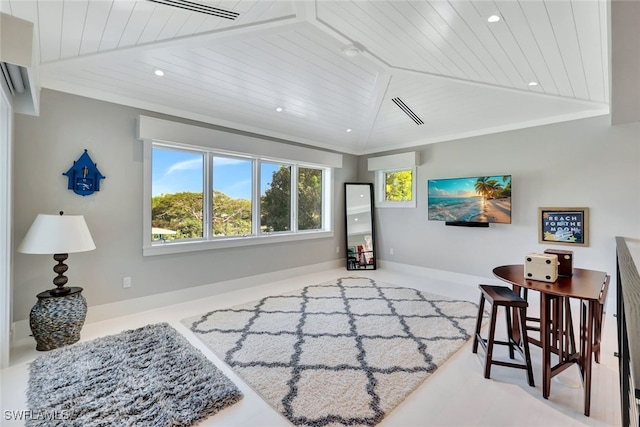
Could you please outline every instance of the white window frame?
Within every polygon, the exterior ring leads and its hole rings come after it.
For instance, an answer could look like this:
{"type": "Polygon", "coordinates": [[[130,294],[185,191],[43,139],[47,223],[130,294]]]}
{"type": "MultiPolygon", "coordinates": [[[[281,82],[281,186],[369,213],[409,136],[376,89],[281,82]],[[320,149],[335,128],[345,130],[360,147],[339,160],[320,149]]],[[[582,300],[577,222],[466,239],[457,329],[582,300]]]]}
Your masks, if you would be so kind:
{"type": "Polygon", "coordinates": [[[258,178],[255,180],[258,188],[258,192],[253,194],[256,201],[257,214],[255,214],[252,223],[254,222],[258,229],[257,232],[258,235],[268,235],[272,236],[280,234],[284,234],[295,233],[297,230],[297,201],[295,196],[297,187],[297,174],[295,177],[293,172],[297,172],[297,165],[288,161],[276,161],[274,160],[258,159],[257,165],[258,173],[258,178]],[[261,184],[262,174],[261,164],[262,164],[262,160],[266,163],[277,164],[290,167],[290,184],[289,207],[290,211],[289,222],[289,231],[284,231],[262,232],[261,228],[260,213],[261,205],[260,200],[261,196],[259,188],[261,184]]]}
{"type": "Polygon", "coordinates": [[[417,205],[417,167],[420,163],[419,151],[408,152],[377,157],[368,158],[368,171],[375,171],[375,208],[415,208],[417,205]],[[386,201],[386,173],[393,172],[404,171],[407,170],[412,170],[412,201],[386,201]]]}
{"type": "MultiPolygon", "coordinates": [[[[323,194],[321,210],[322,210],[322,223],[324,228],[325,221],[331,222],[331,207],[332,205],[331,200],[325,198],[325,188],[329,186],[329,184],[333,185],[333,180],[328,179],[328,174],[331,174],[331,170],[320,167],[316,165],[308,164],[297,164],[295,170],[295,177],[292,178],[292,184],[297,189],[298,185],[299,171],[300,168],[313,169],[318,169],[323,170],[321,187],[323,194]]],[[[292,200],[292,204],[295,203],[295,210],[292,206],[293,213],[295,216],[294,224],[298,233],[312,233],[320,230],[298,230],[298,218],[299,210],[298,212],[299,197],[295,197],[298,195],[297,191],[291,195],[296,200],[292,200]]]]}
{"type": "MultiPolygon", "coordinates": [[[[203,199],[203,207],[205,202],[209,204],[206,206],[212,206],[212,202],[211,198],[213,194],[215,183],[211,169],[214,163],[213,157],[221,157],[231,159],[237,159],[245,161],[251,161],[251,173],[252,187],[251,189],[252,215],[251,234],[257,234],[260,226],[255,224],[255,219],[256,215],[259,215],[259,210],[256,212],[256,204],[255,197],[256,191],[259,191],[259,183],[255,180],[260,176],[256,166],[260,163],[255,162],[251,157],[245,156],[232,155],[228,153],[213,152],[208,157],[208,166],[210,175],[210,187],[206,193],[209,198],[208,202],[203,199]]],[[[212,239],[222,239],[229,238],[229,236],[217,236],[213,234],[213,211],[205,211],[203,220],[208,222],[209,231],[212,239]]],[[[243,236],[232,236],[235,237],[245,237],[243,236]]]]}
{"type": "Polygon", "coordinates": [[[138,123],[138,137],[143,143],[143,256],[160,255],[284,242],[334,237],[333,201],[333,167],[342,167],[342,156],[338,154],[295,146],[204,128],[140,116],[138,123]],[[253,190],[254,201],[252,210],[254,234],[245,236],[211,236],[211,226],[207,223],[203,224],[204,238],[184,241],[175,241],[155,242],[151,240],[152,158],[153,145],[185,150],[206,151],[205,194],[203,205],[205,221],[209,221],[211,215],[205,211],[210,201],[211,184],[210,170],[211,157],[215,155],[249,158],[254,159],[253,190]],[[260,189],[260,161],[292,165],[292,200],[291,208],[292,222],[295,226],[290,232],[258,233],[255,227],[259,229],[260,189]],[[298,167],[314,168],[323,170],[323,229],[297,231],[297,181],[298,167]],[[284,155],[281,157],[275,157],[265,153],[274,153],[284,155]],[[308,161],[311,159],[321,159],[323,163],[308,161]],[[180,139],[186,140],[191,143],[173,142],[180,139]],[[232,150],[227,147],[239,148],[243,151],[232,150]],[[204,144],[192,144],[196,140],[204,144]]]}
{"type": "Polygon", "coordinates": [[[401,168],[380,170],[376,171],[375,180],[375,206],[381,208],[416,208],[416,183],[417,167],[412,167],[410,168],[401,168]],[[392,201],[386,200],[386,174],[388,173],[406,171],[411,169],[412,175],[412,199],[409,201],[392,201]]]}

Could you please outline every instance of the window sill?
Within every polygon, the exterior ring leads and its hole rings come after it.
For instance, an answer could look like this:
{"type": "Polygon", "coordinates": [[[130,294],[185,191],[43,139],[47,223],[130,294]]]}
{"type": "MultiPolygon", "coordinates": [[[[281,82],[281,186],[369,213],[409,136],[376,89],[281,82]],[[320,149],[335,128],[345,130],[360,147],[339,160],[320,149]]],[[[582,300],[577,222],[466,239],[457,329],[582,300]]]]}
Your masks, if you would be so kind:
{"type": "Polygon", "coordinates": [[[415,208],[416,206],[416,202],[414,201],[411,201],[407,202],[376,202],[375,205],[376,208],[415,208]]]}
{"type": "Polygon", "coordinates": [[[213,240],[205,240],[182,242],[173,242],[157,243],[143,247],[143,256],[151,256],[172,254],[240,247],[295,241],[308,240],[333,237],[333,231],[321,231],[319,232],[299,232],[295,234],[274,234],[255,236],[224,238],[213,240]]]}

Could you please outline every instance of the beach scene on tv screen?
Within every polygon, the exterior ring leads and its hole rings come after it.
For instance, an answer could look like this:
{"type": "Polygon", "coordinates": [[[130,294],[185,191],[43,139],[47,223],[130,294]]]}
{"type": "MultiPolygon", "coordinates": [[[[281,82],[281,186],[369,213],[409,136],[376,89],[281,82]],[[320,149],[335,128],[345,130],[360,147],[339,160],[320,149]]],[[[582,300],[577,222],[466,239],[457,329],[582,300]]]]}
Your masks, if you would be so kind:
{"type": "Polygon", "coordinates": [[[476,222],[501,223],[511,223],[511,176],[495,176],[473,177],[446,179],[434,179],[428,181],[428,220],[476,222]]]}

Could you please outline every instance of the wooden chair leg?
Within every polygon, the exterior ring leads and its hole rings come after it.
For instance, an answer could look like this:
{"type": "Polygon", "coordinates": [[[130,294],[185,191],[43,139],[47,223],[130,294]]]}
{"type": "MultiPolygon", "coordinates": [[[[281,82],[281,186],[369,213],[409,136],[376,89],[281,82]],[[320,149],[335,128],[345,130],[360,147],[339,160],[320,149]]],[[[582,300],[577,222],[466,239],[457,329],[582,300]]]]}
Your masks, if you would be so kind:
{"type": "Polygon", "coordinates": [[[487,343],[487,349],[486,353],[484,377],[486,378],[490,378],[490,374],[492,363],[493,357],[492,353],[493,351],[495,332],[497,309],[496,305],[492,305],[490,326],[489,329],[489,335],[487,343]]]}
{"type": "Polygon", "coordinates": [[[511,345],[512,342],[516,343],[515,342],[513,334],[511,314],[511,307],[504,307],[505,311],[507,338],[509,354],[510,359],[514,359],[515,355],[514,354],[514,350],[513,345],[511,345]]]}
{"type": "Polygon", "coordinates": [[[522,342],[525,359],[526,369],[527,373],[528,383],[531,387],[535,387],[533,375],[532,365],[529,347],[528,342],[528,338],[526,328],[526,309],[520,309],[520,319],[522,330],[522,342]]]}
{"type": "Polygon", "coordinates": [[[477,353],[478,344],[478,340],[483,338],[480,337],[480,333],[482,322],[484,311],[485,299],[484,294],[481,294],[480,302],[479,303],[478,314],[477,318],[474,338],[472,352],[477,353]]]}

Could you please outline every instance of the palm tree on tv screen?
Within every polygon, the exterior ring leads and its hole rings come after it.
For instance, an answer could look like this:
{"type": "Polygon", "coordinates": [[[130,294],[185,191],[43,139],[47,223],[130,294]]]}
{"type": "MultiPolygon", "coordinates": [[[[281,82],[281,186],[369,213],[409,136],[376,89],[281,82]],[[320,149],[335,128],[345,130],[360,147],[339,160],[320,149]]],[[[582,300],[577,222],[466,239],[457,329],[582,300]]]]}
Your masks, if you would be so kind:
{"type": "Polygon", "coordinates": [[[500,194],[504,187],[503,187],[501,183],[496,180],[489,177],[478,177],[474,186],[477,193],[482,197],[483,205],[484,206],[487,198],[497,198],[500,194]]]}

